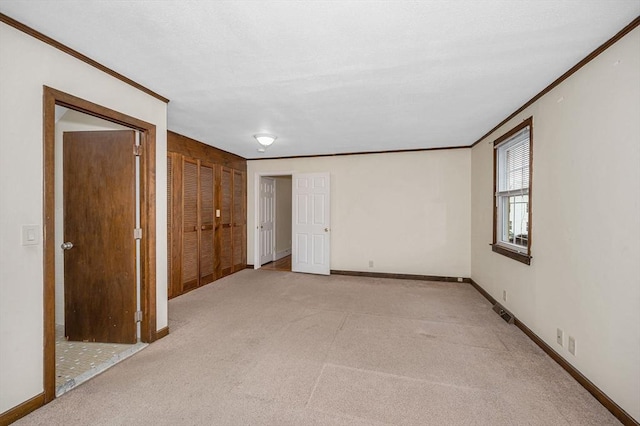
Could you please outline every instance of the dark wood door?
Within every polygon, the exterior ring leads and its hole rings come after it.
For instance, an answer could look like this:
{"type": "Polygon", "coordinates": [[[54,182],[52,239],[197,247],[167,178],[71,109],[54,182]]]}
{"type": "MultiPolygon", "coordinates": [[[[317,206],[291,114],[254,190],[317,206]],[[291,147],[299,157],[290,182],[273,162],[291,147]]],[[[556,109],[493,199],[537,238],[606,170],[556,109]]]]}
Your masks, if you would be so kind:
{"type": "Polygon", "coordinates": [[[63,138],[63,181],[64,241],[74,245],[64,253],[65,333],[69,340],[120,343],[136,343],[136,278],[134,230],[135,226],[135,158],[133,149],[135,142],[135,131],[101,131],[97,132],[65,132],[63,138]]]}

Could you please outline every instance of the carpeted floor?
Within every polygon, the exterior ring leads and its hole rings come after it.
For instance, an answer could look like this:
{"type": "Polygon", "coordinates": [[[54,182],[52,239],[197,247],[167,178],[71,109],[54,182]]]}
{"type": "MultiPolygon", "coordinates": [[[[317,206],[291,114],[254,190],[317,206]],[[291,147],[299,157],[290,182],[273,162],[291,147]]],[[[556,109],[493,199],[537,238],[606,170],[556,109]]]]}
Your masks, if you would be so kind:
{"type": "Polygon", "coordinates": [[[479,424],[484,425],[598,425],[619,424],[615,418],[517,328],[507,324],[492,312],[489,304],[471,285],[337,276],[324,277],[284,272],[246,270],[169,301],[170,335],[16,423],[22,425],[367,425],[398,424],[429,425],[479,424]]]}

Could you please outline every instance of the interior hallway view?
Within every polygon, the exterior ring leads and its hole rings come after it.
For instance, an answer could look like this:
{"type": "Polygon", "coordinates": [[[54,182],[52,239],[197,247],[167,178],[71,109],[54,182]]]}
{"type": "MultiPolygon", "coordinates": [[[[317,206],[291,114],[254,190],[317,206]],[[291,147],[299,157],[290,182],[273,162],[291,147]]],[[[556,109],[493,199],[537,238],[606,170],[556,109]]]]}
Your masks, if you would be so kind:
{"type": "Polygon", "coordinates": [[[291,255],[282,258],[268,263],[261,266],[260,269],[266,270],[281,271],[291,271],[291,263],[292,259],[291,255]]]}
{"type": "Polygon", "coordinates": [[[170,335],[15,423],[19,425],[111,425],[115,424],[196,425],[237,425],[244,424],[289,425],[474,424],[595,425],[620,424],[607,410],[515,326],[508,324],[492,311],[490,303],[469,284],[339,276],[320,276],[274,271],[244,270],[170,301],[170,335]]]}

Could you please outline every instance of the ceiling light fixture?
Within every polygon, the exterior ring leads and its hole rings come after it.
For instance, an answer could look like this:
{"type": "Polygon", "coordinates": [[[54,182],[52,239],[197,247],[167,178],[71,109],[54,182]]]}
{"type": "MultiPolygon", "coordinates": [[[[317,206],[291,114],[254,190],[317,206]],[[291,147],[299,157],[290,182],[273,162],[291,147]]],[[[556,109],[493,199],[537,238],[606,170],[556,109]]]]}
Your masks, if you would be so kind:
{"type": "Polygon", "coordinates": [[[274,135],[273,135],[265,133],[258,133],[260,134],[255,134],[254,137],[261,146],[258,150],[260,152],[265,152],[266,148],[267,148],[278,138],[274,135]]]}

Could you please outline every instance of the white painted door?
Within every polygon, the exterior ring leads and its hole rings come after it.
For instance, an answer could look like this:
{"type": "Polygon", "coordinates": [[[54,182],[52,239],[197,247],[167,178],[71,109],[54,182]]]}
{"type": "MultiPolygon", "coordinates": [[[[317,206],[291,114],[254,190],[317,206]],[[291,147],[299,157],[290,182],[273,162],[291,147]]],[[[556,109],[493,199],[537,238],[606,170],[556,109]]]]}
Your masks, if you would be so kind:
{"type": "Polygon", "coordinates": [[[275,179],[261,176],[260,181],[260,216],[259,220],[260,232],[260,265],[273,261],[275,258],[275,236],[274,232],[275,228],[275,179]]]}
{"type": "Polygon", "coordinates": [[[292,185],[292,271],[308,273],[330,275],[330,173],[310,173],[308,174],[294,174],[292,185]]]}

